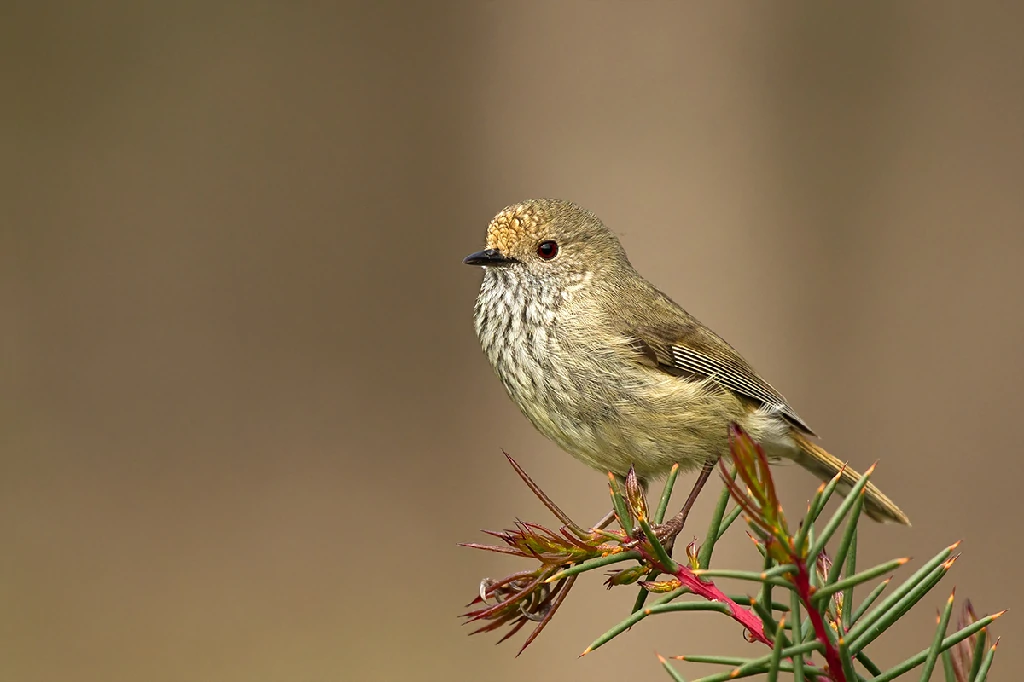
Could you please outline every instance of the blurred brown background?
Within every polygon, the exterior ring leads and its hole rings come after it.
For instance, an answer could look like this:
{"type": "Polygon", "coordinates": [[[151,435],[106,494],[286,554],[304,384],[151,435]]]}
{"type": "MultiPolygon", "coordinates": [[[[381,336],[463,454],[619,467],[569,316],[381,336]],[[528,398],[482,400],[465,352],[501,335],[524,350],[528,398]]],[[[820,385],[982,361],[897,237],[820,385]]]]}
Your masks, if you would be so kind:
{"type": "MultiPolygon", "coordinates": [[[[648,622],[582,661],[576,655],[628,610],[633,590],[604,591],[597,575],[581,582],[549,629],[522,658],[490,636],[468,638],[457,616],[481,577],[510,573],[518,562],[455,547],[520,518],[550,521],[500,455],[510,451],[575,516],[588,523],[605,511],[605,484],[537,435],[509,402],[477,347],[470,315],[481,273],[459,261],[480,246],[488,219],[506,204],[537,195],[570,198],[594,210],[619,232],[637,268],[733,343],[785,394],[834,451],[860,467],[881,458],[877,480],[916,521],[912,530],[871,525],[862,535],[863,562],[909,554],[919,562],[960,537],[964,554],[946,584],[874,649],[887,665],[928,645],[937,608],[952,583],[984,613],[1020,606],[1021,441],[1011,433],[1024,410],[1024,270],[1024,4],[973,3],[830,4],[529,2],[236,4],[236,2],[4,4],[0,32],[3,83],[0,386],[0,681],[229,681],[666,679],[653,653],[749,653],[732,622],[708,613],[648,622]]],[[[1012,680],[1024,660],[1022,616],[1011,612],[995,629],[1004,639],[991,679],[1012,680]]],[[[789,505],[800,510],[816,482],[788,467],[779,474],[789,505]]],[[[740,533],[721,549],[722,564],[758,564],[740,533]]],[[[695,511],[693,534],[703,532],[711,498],[695,511]]]]}

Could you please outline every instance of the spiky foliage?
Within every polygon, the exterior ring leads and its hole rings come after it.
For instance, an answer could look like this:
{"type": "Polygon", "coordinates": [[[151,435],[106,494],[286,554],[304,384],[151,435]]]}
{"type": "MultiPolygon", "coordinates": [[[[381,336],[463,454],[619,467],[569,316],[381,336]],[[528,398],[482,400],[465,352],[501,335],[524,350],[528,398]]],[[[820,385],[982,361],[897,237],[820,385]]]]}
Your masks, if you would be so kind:
{"type": "MultiPolygon", "coordinates": [[[[988,627],[1002,612],[979,619],[968,602],[953,634],[946,634],[955,597],[948,597],[928,647],[884,672],[869,658],[867,647],[930,593],[957,560],[957,542],[939,552],[891,591],[892,573],[909,561],[901,557],[866,569],[857,569],[857,538],[865,487],[874,467],[866,472],[828,519],[819,519],[841,477],[820,486],[795,531],[786,520],[763,449],[736,425],[730,429],[730,458],[718,464],[724,486],[702,544],[689,543],[683,564],[671,558],[671,549],[691,503],[710,470],[706,470],[680,515],[663,524],[677,472],[673,468],[654,514],[633,471],[623,480],[610,475],[610,492],[617,529],[584,528],[572,521],[532,480],[510,456],[509,461],[526,484],[562,524],[557,531],[532,523],[518,522],[514,529],[488,533],[505,543],[497,546],[471,543],[467,546],[533,560],[535,567],[495,580],[485,579],[465,618],[484,624],[473,632],[488,632],[507,626],[502,642],[530,622],[537,623],[518,653],[523,652],[548,624],[581,574],[628,561],[627,567],[613,569],[605,582],[609,588],[638,583],[639,591],[631,614],[595,640],[581,655],[597,649],[647,617],[679,611],[718,611],[740,624],[746,641],[764,646],[760,656],[680,655],[675,660],[726,665],[726,670],[696,682],[721,682],[763,674],[772,682],[784,673],[799,681],[810,679],[853,682],[865,679],[886,682],[923,665],[921,680],[926,682],[941,659],[946,682],[985,682],[997,645],[989,644],[988,627]],[[742,514],[761,559],[761,570],[711,569],[714,545],[742,514]],[[714,580],[758,585],[757,597],[726,593],[714,580]],[[854,591],[882,578],[859,602],[854,600],[854,591]]],[[[673,680],[684,679],[667,657],[658,657],[673,680]]]]}

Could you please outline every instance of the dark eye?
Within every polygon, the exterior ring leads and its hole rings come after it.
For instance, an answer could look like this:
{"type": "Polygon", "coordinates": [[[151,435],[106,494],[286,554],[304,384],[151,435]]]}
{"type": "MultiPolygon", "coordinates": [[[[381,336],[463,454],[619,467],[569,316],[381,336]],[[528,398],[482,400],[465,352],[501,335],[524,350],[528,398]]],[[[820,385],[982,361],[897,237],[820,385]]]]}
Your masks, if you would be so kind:
{"type": "Polygon", "coordinates": [[[540,243],[537,248],[537,252],[539,257],[545,260],[552,260],[558,253],[558,244],[552,240],[547,240],[540,243]]]}

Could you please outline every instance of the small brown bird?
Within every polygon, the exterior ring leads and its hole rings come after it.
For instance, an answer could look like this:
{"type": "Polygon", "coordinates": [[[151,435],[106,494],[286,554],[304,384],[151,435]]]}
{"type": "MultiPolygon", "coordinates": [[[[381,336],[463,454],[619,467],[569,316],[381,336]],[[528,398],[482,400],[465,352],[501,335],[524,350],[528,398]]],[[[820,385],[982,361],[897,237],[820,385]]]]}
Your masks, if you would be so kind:
{"type": "MultiPolygon", "coordinates": [[[[808,438],[815,435],[777,390],[759,376],[737,351],[639,275],[630,263],[617,237],[593,214],[570,202],[537,198],[501,210],[488,226],[485,249],[464,258],[466,264],[483,266],[484,276],[475,308],[475,326],[482,348],[512,399],[538,430],[576,458],[599,471],[625,475],[632,465],[645,483],[667,473],[675,462],[684,471],[696,469],[728,453],[728,424],[737,423],[762,445],[771,458],[793,460],[825,481],[843,469],[842,484],[846,490],[861,477],[808,438]]],[[[866,488],[865,511],[873,520],[909,524],[908,517],[871,482],[866,488]]]]}

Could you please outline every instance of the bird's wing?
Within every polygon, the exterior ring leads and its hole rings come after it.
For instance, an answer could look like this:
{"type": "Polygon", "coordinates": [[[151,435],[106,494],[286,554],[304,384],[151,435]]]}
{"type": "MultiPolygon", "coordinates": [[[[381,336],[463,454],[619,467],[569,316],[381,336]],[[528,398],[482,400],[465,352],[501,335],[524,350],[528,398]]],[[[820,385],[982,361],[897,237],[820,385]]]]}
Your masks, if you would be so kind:
{"type": "Polygon", "coordinates": [[[810,435],[815,435],[788,403],[782,394],[760,377],[740,354],[712,331],[695,321],[685,320],[659,326],[644,326],[628,331],[633,346],[639,354],[638,359],[642,363],[673,375],[710,380],[727,389],[754,402],[765,409],[778,413],[800,430],[810,435]]]}

